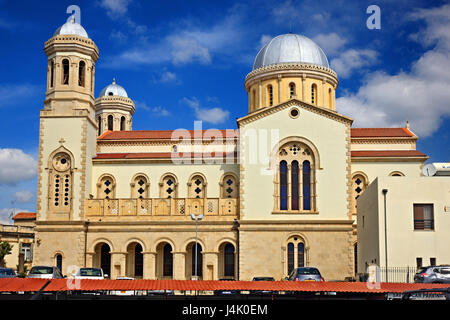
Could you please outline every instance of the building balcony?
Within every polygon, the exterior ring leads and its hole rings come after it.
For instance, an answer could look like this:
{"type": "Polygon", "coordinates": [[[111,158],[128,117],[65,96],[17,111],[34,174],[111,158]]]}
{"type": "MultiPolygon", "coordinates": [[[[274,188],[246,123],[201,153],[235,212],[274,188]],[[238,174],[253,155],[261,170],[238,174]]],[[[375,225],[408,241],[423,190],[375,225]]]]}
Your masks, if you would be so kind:
{"type": "Polygon", "coordinates": [[[85,214],[86,218],[96,218],[132,217],[136,217],[140,220],[154,219],[172,217],[179,217],[182,221],[184,216],[190,219],[190,214],[209,216],[222,217],[226,220],[237,218],[238,212],[238,198],[207,198],[203,199],[195,198],[174,198],[170,199],[162,198],[128,198],[126,199],[87,199],[86,202],[85,214]]]}

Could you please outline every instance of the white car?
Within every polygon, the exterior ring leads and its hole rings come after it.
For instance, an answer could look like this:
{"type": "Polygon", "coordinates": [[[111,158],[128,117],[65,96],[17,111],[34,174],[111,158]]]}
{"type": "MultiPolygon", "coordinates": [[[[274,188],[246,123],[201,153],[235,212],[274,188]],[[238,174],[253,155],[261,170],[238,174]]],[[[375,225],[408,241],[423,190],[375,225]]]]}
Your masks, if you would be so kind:
{"type": "Polygon", "coordinates": [[[33,266],[27,276],[27,278],[32,278],[51,279],[59,279],[64,278],[60,271],[57,267],[49,266],[33,266]]]}
{"type": "Polygon", "coordinates": [[[102,269],[100,268],[80,268],[77,272],[74,277],[76,279],[93,279],[102,280],[108,277],[109,276],[104,274],[102,269]]]}

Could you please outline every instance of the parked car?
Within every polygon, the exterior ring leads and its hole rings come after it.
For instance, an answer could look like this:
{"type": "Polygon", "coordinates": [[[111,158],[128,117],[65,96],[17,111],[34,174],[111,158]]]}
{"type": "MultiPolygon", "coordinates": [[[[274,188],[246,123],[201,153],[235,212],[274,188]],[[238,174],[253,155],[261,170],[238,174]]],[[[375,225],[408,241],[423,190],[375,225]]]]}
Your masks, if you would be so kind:
{"type": "Polygon", "coordinates": [[[297,267],[299,268],[294,268],[294,269],[286,280],[293,281],[315,281],[317,282],[324,281],[324,279],[321,275],[319,270],[317,268],[313,267],[297,267]]]}
{"type": "Polygon", "coordinates": [[[16,278],[17,276],[14,270],[10,268],[0,268],[0,278],[16,278]]]}
{"type": "Polygon", "coordinates": [[[100,268],[80,268],[75,275],[75,279],[93,279],[102,280],[109,276],[104,274],[102,269],[100,268]]]}
{"type": "Polygon", "coordinates": [[[272,277],[253,277],[252,281],[274,281],[276,280],[272,277]]]}
{"type": "Polygon", "coordinates": [[[419,283],[450,283],[450,265],[442,265],[440,266],[433,266],[423,267],[419,269],[414,278],[414,282],[419,283]]]}
{"type": "MultiPolygon", "coordinates": [[[[252,281],[274,281],[276,280],[272,277],[253,277],[252,281]]],[[[261,290],[257,290],[255,291],[251,291],[252,294],[272,294],[273,292],[269,290],[270,291],[266,290],[260,291],[261,290]]]]}
{"type": "MultiPolygon", "coordinates": [[[[240,291],[234,290],[214,290],[214,295],[234,295],[240,293],[240,291]]],[[[235,281],[235,279],[233,278],[221,278],[223,279],[219,279],[219,281],[235,281]]]]}
{"type": "Polygon", "coordinates": [[[57,267],[49,266],[33,266],[28,274],[27,278],[36,278],[53,279],[57,279],[64,278],[60,271],[57,267]]]}

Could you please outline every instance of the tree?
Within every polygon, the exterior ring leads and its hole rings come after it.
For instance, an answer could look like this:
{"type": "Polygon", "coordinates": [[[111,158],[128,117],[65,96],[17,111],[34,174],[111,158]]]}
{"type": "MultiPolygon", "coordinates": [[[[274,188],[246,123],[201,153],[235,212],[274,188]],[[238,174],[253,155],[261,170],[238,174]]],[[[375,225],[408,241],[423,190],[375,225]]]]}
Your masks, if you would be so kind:
{"type": "Polygon", "coordinates": [[[9,242],[3,241],[1,241],[0,244],[0,267],[4,267],[5,265],[5,257],[6,255],[11,254],[12,246],[9,242]]]}

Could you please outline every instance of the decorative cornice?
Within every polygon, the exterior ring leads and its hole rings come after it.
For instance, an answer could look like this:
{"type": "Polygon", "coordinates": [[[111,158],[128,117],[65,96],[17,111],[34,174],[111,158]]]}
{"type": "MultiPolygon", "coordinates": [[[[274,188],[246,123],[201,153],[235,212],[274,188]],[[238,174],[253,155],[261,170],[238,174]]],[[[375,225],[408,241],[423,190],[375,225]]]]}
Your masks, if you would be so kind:
{"type": "Polygon", "coordinates": [[[306,103],[302,101],[296,99],[292,99],[272,107],[266,107],[256,111],[248,115],[241,118],[237,119],[238,127],[241,127],[241,125],[245,125],[290,107],[295,106],[299,107],[312,112],[322,115],[339,122],[347,124],[347,123],[351,124],[353,121],[353,119],[342,115],[332,110],[318,106],[314,106],[306,103]]]}

